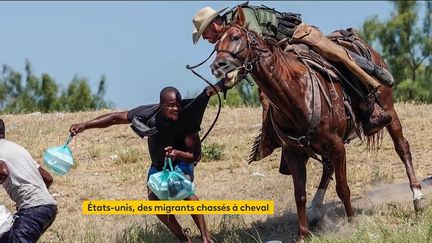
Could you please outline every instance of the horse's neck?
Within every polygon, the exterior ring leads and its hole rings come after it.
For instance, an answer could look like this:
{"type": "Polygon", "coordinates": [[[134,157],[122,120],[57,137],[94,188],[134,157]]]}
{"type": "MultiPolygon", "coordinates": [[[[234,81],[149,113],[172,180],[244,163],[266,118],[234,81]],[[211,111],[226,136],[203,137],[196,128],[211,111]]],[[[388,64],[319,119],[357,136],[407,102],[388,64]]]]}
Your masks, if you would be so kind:
{"type": "Polygon", "coordinates": [[[292,124],[307,121],[308,117],[310,114],[310,106],[309,102],[311,97],[309,91],[311,83],[308,82],[307,69],[298,62],[294,57],[290,57],[291,54],[284,54],[279,52],[275,52],[270,57],[261,57],[252,74],[259,87],[268,98],[273,105],[276,106],[275,112],[281,112],[281,116],[290,123],[292,128],[298,129],[298,126],[292,124]]]}

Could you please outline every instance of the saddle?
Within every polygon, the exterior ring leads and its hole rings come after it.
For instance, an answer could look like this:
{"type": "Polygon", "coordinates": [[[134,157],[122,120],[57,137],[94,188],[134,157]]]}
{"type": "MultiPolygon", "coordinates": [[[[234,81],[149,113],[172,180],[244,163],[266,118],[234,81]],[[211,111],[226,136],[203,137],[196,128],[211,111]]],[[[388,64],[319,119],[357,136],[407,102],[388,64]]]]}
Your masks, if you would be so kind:
{"type": "MultiPolygon", "coordinates": [[[[263,123],[261,128],[253,143],[248,159],[248,164],[262,159],[273,153],[276,148],[282,147],[282,142],[278,139],[277,134],[273,125],[268,111],[270,103],[264,97],[263,108],[263,123]]],[[[297,58],[305,63],[308,68],[320,73],[322,75],[328,76],[332,82],[339,82],[343,83],[344,79],[337,67],[330,63],[321,56],[312,50],[307,46],[303,44],[285,45],[283,51],[294,52],[297,58]]],[[[371,54],[366,43],[363,42],[353,28],[351,28],[344,30],[336,30],[326,37],[350,51],[367,58],[369,60],[371,60],[371,54]]],[[[281,174],[289,175],[291,174],[287,166],[283,161],[282,155],[279,170],[281,174]]],[[[351,105],[346,104],[348,116],[354,119],[354,115],[350,106],[351,105]]],[[[351,121],[351,126],[355,126],[355,121],[351,121]]],[[[344,95],[348,101],[349,99],[344,90],[344,95]]],[[[356,132],[358,136],[360,135],[357,127],[356,132]]]]}
{"type": "Polygon", "coordinates": [[[342,30],[344,29],[334,31],[326,37],[337,44],[355,53],[368,59],[368,60],[372,60],[372,56],[368,46],[359,36],[357,32],[356,32],[354,28],[349,28],[345,30],[342,30]]]}

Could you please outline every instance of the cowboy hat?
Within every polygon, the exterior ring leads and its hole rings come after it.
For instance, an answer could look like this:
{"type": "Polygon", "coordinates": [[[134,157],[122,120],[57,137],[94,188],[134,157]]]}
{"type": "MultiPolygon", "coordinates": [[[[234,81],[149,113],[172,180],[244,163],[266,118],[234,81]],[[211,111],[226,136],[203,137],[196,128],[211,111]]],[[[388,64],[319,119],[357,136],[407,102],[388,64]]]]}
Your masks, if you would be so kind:
{"type": "Polygon", "coordinates": [[[204,31],[208,26],[211,22],[213,20],[221,13],[225,11],[228,7],[226,7],[221,10],[217,11],[210,7],[205,7],[201,9],[194,15],[193,22],[194,25],[192,39],[193,37],[193,43],[196,44],[204,31]]]}

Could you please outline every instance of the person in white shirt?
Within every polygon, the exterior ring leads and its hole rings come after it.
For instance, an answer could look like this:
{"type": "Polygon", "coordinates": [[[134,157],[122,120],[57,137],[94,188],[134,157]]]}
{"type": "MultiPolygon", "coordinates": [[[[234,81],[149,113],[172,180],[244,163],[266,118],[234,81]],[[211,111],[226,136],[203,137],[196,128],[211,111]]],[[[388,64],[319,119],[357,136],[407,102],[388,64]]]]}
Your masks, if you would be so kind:
{"type": "Polygon", "coordinates": [[[0,242],[6,242],[13,243],[18,242],[23,243],[32,242],[36,242],[45,231],[54,222],[57,212],[57,204],[48,190],[53,181],[52,176],[38,164],[24,147],[5,139],[5,125],[2,119],[0,119],[0,183],[5,189],[7,193],[16,204],[17,212],[14,216],[14,222],[11,229],[0,238],[0,242]]]}

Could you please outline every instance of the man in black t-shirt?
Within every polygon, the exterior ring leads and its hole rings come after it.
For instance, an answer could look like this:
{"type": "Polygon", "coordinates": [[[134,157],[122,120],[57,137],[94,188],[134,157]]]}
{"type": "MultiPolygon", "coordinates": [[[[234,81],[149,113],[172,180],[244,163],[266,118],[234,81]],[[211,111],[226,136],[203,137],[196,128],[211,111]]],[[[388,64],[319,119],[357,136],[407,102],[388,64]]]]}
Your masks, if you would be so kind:
{"type": "MultiPolygon", "coordinates": [[[[136,133],[142,137],[148,135],[148,143],[149,151],[152,162],[148,173],[147,182],[150,175],[162,170],[164,163],[164,157],[170,157],[173,161],[173,166],[178,166],[192,182],[194,178],[193,173],[195,164],[199,162],[201,155],[201,143],[198,133],[202,119],[203,113],[211,95],[215,94],[214,90],[208,87],[199,95],[194,99],[182,100],[180,93],[175,87],[165,87],[160,93],[160,104],[145,105],[123,112],[115,112],[103,115],[89,121],[72,125],[69,130],[73,135],[77,135],[85,130],[95,128],[104,128],[119,124],[128,124],[133,123],[132,127],[136,133]],[[142,132],[135,123],[138,123],[143,127],[148,128],[150,132],[142,132]]],[[[174,215],[156,215],[160,220],[179,238],[181,242],[191,242],[191,239],[185,232],[179,224],[174,215]]],[[[211,242],[211,236],[207,228],[203,215],[192,215],[200,231],[203,242],[211,242]]],[[[153,192],[148,187],[148,196],[149,200],[159,200],[153,192]]],[[[185,200],[199,200],[197,196],[193,195],[185,200]]]]}

